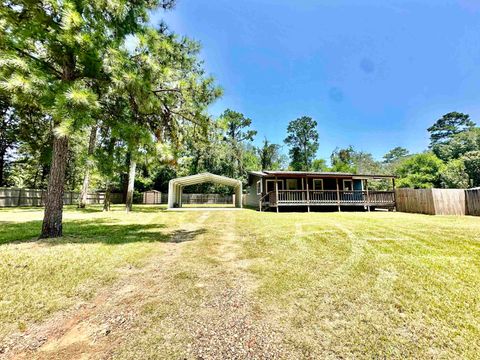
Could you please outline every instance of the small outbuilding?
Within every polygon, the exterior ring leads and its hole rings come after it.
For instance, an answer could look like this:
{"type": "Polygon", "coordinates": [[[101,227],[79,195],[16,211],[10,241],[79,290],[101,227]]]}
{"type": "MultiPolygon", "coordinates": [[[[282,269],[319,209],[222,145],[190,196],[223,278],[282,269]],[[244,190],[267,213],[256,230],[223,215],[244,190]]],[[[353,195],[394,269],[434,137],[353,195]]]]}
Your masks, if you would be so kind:
{"type": "Polygon", "coordinates": [[[156,190],[150,190],[143,193],[143,204],[161,204],[161,192],[156,190]]]}
{"type": "Polygon", "coordinates": [[[205,183],[214,183],[232,187],[235,192],[235,205],[238,209],[242,207],[242,182],[238,180],[223,176],[207,173],[201,173],[199,174],[173,179],[169,181],[168,204],[168,208],[176,208],[182,206],[182,198],[183,188],[187,186],[205,183]]]}

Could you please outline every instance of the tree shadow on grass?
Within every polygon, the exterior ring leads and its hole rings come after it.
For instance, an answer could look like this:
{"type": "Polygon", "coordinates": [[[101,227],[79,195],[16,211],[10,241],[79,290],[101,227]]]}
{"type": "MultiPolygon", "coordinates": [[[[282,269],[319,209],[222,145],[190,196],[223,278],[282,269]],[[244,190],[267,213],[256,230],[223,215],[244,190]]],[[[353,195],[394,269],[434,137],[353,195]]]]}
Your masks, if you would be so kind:
{"type": "MultiPolygon", "coordinates": [[[[147,213],[162,212],[167,210],[167,205],[148,205],[134,204],[132,212],[135,213],[147,213]]],[[[103,212],[103,205],[95,204],[97,205],[87,205],[87,207],[81,209],[74,205],[68,205],[64,206],[65,211],[69,211],[83,213],[99,213],[103,212]]],[[[113,204],[110,209],[111,212],[125,212],[125,204],[113,204]]],[[[42,208],[36,208],[39,209],[44,209],[42,208]]]]}
{"type": "MultiPolygon", "coordinates": [[[[97,219],[91,219],[89,220],[68,220],[64,222],[63,229],[64,236],[62,238],[45,240],[38,240],[46,244],[53,245],[59,245],[69,243],[87,244],[102,243],[110,245],[124,244],[138,242],[151,242],[178,243],[195,240],[199,236],[205,233],[206,229],[202,228],[195,230],[189,231],[181,229],[173,230],[168,230],[164,224],[117,224],[111,220],[97,219]]],[[[41,229],[42,221],[30,221],[21,223],[7,222],[0,222],[0,245],[12,243],[22,243],[36,241],[41,229]]]]}
{"type": "MultiPolygon", "coordinates": [[[[146,205],[134,204],[132,212],[135,213],[146,213],[165,212],[167,209],[167,205],[146,205]]],[[[65,207],[65,209],[77,212],[90,213],[99,213],[103,212],[103,205],[90,205],[85,208],[81,209],[76,207],[77,206],[71,206],[65,207]]],[[[125,204],[116,204],[111,206],[111,212],[125,212],[125,204]]]]}

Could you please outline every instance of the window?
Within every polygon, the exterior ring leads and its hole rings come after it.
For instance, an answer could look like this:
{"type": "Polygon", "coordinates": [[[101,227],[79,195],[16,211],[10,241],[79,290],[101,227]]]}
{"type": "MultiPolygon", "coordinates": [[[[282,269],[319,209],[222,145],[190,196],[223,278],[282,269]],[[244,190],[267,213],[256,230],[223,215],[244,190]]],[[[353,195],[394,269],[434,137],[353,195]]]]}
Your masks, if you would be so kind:
{"type": "Polygon", "coordinates": [[[323,190],[323,179],[313,179],[313,190],[323,190]]]}
{"type": "Polygon", "coordinates": [[[349,179],[344,179],[343,182],[343,190],[346,191],[353,191],[353,181],[349,179]]]}
{"type": "Polygon", "coordinates": [[[262,193],[262,180],[260,180],[256,182],[256,189],[257,195],[261,195],[262,193]]]}
{"type": "MultiPolygon", "coordinates": [[[[275,180],[271,179],[267,180],[266,181],[266,189],[267,193],[273,191],[275,191],[275,180]]],[[[278,188],[279,190],[283,190],[283,180],[277,180],[278,184],[278,188]]]]}
{"type": "Polygon", "coordinates": [[[297,190],[298,188],[298,183],[297,179],[288,179],[287,178],[286,183],[287,190],[297,190]]]}

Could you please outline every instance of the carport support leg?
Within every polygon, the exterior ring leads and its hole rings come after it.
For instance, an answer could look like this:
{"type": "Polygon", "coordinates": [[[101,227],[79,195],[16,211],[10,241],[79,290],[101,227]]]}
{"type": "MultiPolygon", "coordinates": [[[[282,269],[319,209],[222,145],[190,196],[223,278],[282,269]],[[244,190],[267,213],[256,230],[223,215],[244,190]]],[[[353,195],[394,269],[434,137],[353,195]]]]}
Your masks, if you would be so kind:
{"type": "Polygon", "coordinates": [[[173,182],[172,180],[169,181],[168,194],[168,208],[173,208],[173,203],[174,203],[173,199],[174,193],[173,195],[174,189],[173,191],[174,187],[173,182]]]}

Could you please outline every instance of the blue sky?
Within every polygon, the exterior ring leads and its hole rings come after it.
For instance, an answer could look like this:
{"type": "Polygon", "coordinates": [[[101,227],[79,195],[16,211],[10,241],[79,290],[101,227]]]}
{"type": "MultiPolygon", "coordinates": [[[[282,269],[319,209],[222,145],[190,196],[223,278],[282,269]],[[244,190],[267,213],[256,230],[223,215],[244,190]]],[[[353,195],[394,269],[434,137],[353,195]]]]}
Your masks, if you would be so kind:
{"type": "Polygon", "coordinates": [[[176,9],[167,13],[158,12],[153,15],[153,23],[163,19],[173,31],[200,41],[207,71],[215,77],[224,90],[224,97],[211,107],[210,112],[216,116],[228,107],[241,112],[253,120],[253,127],[258,131],[257,144],[266,136],[271,141],[283,144],[288,122],[304,114],[317,120],[320,139],[319,157],[328,158],[334,148],[352,145],[359,150],[371,152],[377,159],[394,146],[403,146],[414,152],[422,151],[429,144],[426,128],[445,113],[452,111],[467,112],[476,122],[480,114],[480,0],[432,0],[426,1],[352,0],[179,0],[176,9]]]}

